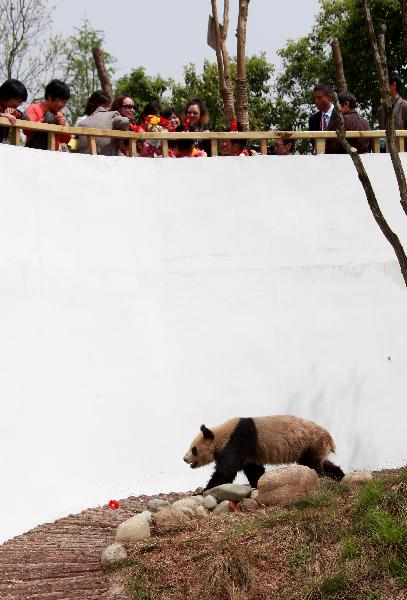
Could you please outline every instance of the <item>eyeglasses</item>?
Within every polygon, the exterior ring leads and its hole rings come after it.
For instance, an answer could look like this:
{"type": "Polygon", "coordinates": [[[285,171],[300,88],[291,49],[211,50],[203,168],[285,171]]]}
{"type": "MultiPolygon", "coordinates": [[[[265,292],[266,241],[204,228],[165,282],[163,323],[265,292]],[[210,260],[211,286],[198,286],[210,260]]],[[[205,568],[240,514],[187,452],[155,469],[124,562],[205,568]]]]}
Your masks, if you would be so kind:
{"type": "Polygon", "coordinates": [[[135,108],[135,106],[133,105],[126,104],[126,105],[124,104],[123,103],[122,108],[127,109],[134,110],[135,108]]]}

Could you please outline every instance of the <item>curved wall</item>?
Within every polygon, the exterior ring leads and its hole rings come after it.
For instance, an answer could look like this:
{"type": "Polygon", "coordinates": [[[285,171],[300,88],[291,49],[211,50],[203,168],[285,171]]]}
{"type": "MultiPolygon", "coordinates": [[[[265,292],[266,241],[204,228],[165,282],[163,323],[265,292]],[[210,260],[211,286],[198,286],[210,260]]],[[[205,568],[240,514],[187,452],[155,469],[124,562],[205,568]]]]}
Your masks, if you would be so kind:
{"type": "MultiPolygon", "coordinates": [[[[181,458],[202,422],[211,425],[233,416],[290,413],[311,418],[327,426],[337,440],[338,460],[345,469],[397,466],[407,462],[406,401],[407,295],[391,250],[374,222],[348,156],[225,158],[201,160],[149,160],[79,156],[0,146],[1,181],[0,202],[0,454],[1,458],[0,541],[45,521],[126,495],[193,489],[207,480],[209,469],[190,471],[181,458]]],[[[395,179],[387,155],[372,155],[364,158],[387,215],[407,247],[407,220],[398,203],[395,179]]]]}

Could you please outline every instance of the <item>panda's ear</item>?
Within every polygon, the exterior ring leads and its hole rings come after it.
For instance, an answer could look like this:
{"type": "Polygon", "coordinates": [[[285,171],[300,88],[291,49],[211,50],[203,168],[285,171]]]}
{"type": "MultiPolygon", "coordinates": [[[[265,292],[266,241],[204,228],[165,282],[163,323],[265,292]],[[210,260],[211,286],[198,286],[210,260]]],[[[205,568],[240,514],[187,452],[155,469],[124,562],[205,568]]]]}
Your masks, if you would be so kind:
{"type": "Polygon", "coordinates": [[[200,428],[201,432],[202,432],[205,439],[209,439],[213,440],[214,439],[214,435],[212,431],[209,429],[203,424],[200,428]]]}

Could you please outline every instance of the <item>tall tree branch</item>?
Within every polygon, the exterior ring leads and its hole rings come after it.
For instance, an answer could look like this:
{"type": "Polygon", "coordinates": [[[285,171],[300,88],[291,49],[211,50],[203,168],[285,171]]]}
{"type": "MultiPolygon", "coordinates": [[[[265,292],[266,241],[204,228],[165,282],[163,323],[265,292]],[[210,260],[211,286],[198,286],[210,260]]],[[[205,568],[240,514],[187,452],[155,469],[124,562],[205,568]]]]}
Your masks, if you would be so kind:
{"type": "Polygon", "coordinates": [[[389,151],[394,170],[398,184],[400,196],[400,201],[404,211],[407,215],[407,183],[397,146],[394,119],[394,113],[391,99],[386,55],[385,40],[385,33],[386,29],[383,24],[378,39],[374,29],[371,13],[369,0],[363,0],[365,18],[368,30],[379,80],[381,96],[381,103],[385,114],[387,147],[389,151]]]}
{"type": "Polygon", "coordinates": [[[236,111],[237,119],[240,123],[243,131],[249,130],[249,104],[248,89],[246,69],[246,38],[248,14],[248,9],[250,0],[239,0],[238,26],[237,29],[237,67],[236,90],[236,111]]]}
{"type": "Polygon", "coordinates": [[[344,92],[348,89],[344,71],[342,56],[339,40],[335,37],[332,41],[331,44],[333,60],[335,65],[337,78],[337,88],[339,92],[344,92]]]}
{"type": "Polygon", "coordinates": [[[337,131],[337,136],[343,147],[352,159],[360,181],[364,189],[369,206],[375,220],[384,235],[392,247],[396,255],[405,284],[407,288],[407,256],[401,243],[396,233],[391,229],[380,208],[377,198],[370,180],[361,158],[356,149],[346,140],[346,131],[344,119],[339,102],[337,94],[335,92],[333,97],[338,116],[339,127],[337,131]]]}

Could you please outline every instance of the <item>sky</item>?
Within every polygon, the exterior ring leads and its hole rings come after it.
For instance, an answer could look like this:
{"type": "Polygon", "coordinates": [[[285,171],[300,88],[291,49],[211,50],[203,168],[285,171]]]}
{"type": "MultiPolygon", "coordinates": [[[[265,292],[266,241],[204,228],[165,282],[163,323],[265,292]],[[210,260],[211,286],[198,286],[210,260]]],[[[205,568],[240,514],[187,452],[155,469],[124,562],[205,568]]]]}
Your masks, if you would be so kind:
{"type": "MultiPolygon", "coordinates": [[[[143,0],[120,0],[116,2],[102,2],[98,0],[54,0],[55,7],[54,24],[55,33],[70,35],[86,15],[93,27],[105,31],[105,49],[118,59],[116,77],[128,72],[134,67],[142,65],[150,75],[160,74],[164,77],[182,78],[183,66],[191,61],[200,68],[205,58],[216,61],[215,52],[206,44],[210,0],[156,0],[150,3],[143,0]]],[[[308,33],[314,21],[314,17],[318,10],[318,0],[251,0],[249,11],[247,42],[247,55],[265,51],[269,60],[278,65],[279,60],[275,52],[286,44],[287,39],[295,39],[308,33]]],[[[235,34],[238,0],[230,0],[231,8],[229,34],[229,51],[232,56],[236,53],[236,41],[235,34]]],[[[220,13],[224,2],[218,0],[218,9],[220,13]]]]}

